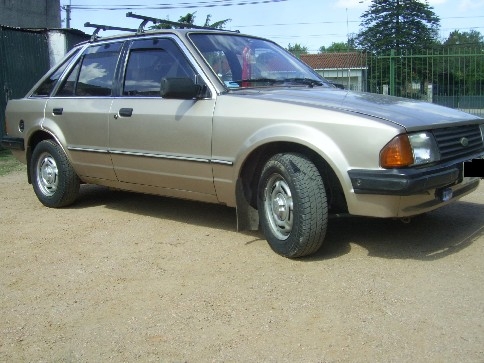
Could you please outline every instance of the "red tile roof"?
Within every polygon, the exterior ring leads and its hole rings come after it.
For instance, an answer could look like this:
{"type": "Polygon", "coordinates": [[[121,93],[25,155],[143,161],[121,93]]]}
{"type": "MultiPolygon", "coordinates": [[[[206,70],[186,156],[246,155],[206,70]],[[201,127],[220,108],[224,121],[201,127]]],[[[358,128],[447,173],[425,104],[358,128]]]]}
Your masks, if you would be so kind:
{"type": "Polygon", "coordinates": [[[358,69],[367,68],[366,61],[366,54],[357,52],[351,52],[347,53],[333,53],[311,54],[305,54],[301,55],[300,59],[314,69],[336,69],[347,68],[358,69]]]}

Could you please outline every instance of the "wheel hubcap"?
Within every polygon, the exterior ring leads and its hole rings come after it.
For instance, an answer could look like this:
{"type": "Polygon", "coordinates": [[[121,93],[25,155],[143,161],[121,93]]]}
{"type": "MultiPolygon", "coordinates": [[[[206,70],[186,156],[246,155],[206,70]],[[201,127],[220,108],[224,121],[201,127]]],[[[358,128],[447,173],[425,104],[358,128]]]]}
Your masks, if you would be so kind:
{"type": "Polygon", "coordinates": [[[277,194],[273,200],[272,205],[272,209],[275,217],[279,220],[283,220],[287,219],[289,211],[287,200],[285,195],[281,193],[277,193],[277,194]]]}
{"type": "Polygon", "coordinates": [[[292,230],[293,224],[293,203],[291,191],[285,179],[280,174],[274,174],[268,181],[265,191],[265,203],[266,215],[273,233],[280,239],[284,240],[288,238],[292,230]]]}
{"type": "Polygon", "coordinates": [[[37,165],[37,184],[44,195],[49,196],[53,195],[57,189],[58,185],[58,169],[56,163],[54,159],[50,154],[44,153],[39,159],[37,165]]]}

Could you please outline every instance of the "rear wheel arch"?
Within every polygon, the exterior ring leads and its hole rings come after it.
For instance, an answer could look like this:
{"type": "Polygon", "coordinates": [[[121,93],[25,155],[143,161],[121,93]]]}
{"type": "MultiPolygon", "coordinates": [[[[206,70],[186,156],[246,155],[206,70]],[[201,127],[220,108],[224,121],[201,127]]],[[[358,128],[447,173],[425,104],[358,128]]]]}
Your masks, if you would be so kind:
{"type": "Polygon", "coordinates": [[[29,184],[32,184],[32,178],[30,164],[31,166],[32,155],[33,151],[37,145],[41,142],[45,140],[55,140],[54,136],[47,132],[39,130],[32,134],[29,139],[27,145],[26,151],[27,171],[27,175],[29,184]]]}
{"type": "Polygon", "coordinates": [[[33,149],[29,167],[34,191],[40,201],[46,206],[55,208],[64,207],[73,203],[76,199],[79,192],[80,180],[71,165],[61,145],[51,138],[38,142],[33,149]]]}

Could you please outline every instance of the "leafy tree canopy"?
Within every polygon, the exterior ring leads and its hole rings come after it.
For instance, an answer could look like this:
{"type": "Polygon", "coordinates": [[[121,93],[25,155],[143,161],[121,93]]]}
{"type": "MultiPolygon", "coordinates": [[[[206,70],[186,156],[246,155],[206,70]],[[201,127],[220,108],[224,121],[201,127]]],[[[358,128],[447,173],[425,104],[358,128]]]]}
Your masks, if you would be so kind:
{"type": "Polygon", "coordinates": [[[362,29],[357,36],[357,43],[360,48],[371,51],[378,51],[403,48],[412,49],[420,49],[428,47],[436,43],[440,21],[439,17],[433,12],[433,8],[429,5],[427,0],[423,1],[415,0],[373,0],[368,10],[363,13],[361,17],[362,21],[361,24],[362,29]]]}
{"type": "Polygon", "coordinates": [[[479,32],[475,30],[472,30],[468,32],[462,32],[458,30],[453,30],[455,31],[451,32],[447,40],[444,41],[443,46],[456,46],[475,47],[479,47],[484,46],[484,36],[479,32]]]}
{"type": "Polygon", "coordinates": [[[287,48],[286,49],[294,55],[298,57],[303,54],[308,54],[308,48],[305,46],[301,46],[303,45],[297,43],[293,45],[289,44],[287,48]]]}
{"type": "Polygon", "coordinates": [[[334,42],[329,46],[327,47],[323,46],[318,49],[319,53],[334,52],[351,52],[356,50],[354,43],[350,40],[349,42],[334,42]]]}

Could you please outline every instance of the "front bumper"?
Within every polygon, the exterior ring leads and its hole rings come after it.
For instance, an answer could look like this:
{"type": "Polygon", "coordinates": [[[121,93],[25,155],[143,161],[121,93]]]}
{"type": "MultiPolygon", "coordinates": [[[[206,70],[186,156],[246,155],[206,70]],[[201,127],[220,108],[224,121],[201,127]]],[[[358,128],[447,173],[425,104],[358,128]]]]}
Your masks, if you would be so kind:
{"type": "Polygon", "coordinates": [[[449,164],[439,165],[421,168],[412,168],[385,170],[362,170],[356,169],[348,171],[355,194],[377,194],[382,195],[405,196],[415,195],[432,189],[436,189],[453,186],[462,182],[464,177],[463,172],[463,165],[464,161],[460,161],[449,164]]]}

